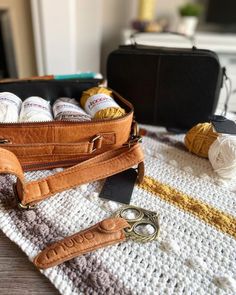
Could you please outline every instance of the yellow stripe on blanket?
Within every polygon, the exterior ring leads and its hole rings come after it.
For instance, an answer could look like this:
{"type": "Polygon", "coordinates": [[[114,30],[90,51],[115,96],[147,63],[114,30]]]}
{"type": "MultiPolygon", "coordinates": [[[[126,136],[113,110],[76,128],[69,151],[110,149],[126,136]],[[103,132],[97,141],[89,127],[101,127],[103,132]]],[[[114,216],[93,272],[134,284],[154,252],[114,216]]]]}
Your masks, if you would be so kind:
{"type": "Polygon", "coordinates": [[[225,213],[203,202],[185,194],[168,185],[161,183],[154,179],[145,175],[143,183],[138,185],[143,189],[159,197],[163,200],[168,202],[180,208],[185,211],[190,213],[207,223],[221,231],[230,235],[236,238],[236,218],[231,215],[225,213]]]}

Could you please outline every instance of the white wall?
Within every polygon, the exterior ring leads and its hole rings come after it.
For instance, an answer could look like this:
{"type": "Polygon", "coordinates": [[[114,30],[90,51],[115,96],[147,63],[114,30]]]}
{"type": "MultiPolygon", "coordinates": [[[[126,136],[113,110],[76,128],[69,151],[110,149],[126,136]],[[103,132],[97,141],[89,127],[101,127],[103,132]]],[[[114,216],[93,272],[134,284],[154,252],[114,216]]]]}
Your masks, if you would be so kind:
{"type": "Polygon", "coordinates": [[[76,59],[77,69],[84,71],[88,70],[98,72],[100,71],[101,40],[102,38],[102,24],[103,20],[102,15],[102,0],[76,0],[76,20],[77,28],[76,37],[77,41],[76,48],[76,59]]]}
{"type": "Polygon", "coordinates": [[[88,70],[95,71],[99,71],[100,63],[101,33],[101,14],[102,0],[31,0],[32,8],[34,30],[38,71],[40,75],[51,74],[59,74],[74,73],[79,70],[83,71],[88,70]]]}
{"type": "Polygon", "coordinates": [[[119,45],[121,37],[121,33],[123,29],[129,27],[131,20],[135,17],[136,13],[135,8],[135,0],[103,0],[102,13],[102,27],[101,62],[101,70],[103,74],[106,72],[106,60],[109,53],[119,45]]]}
{"type": "MultiPolygon", "coordinates": [[[[138,8],[138,0],[102,0],[103,4],[102,9],[103,18],[102,16],[102,38],[101,61],[101,70],[104,75],[106,72],[106,62],[108,54],[114,49],[116,49],[120,43],[121,39],[121,33],[125,28],[129,28],[131,24],[132,20],[136,19],[138,8]]],[[[178,21],[178,17],[177,8],[187,0],[156,0],[156,7],[155,14],[156,18],[163,16],[169,17],[172,27],[175,27],[178,21]]]]}
{"type": "MultiPolygon", "coordinates": [[[[138,5],[138,0],[31,0],[34,26],[35,44],[39,74],[54,74],[73,73],[79,70],[101,71],[105,74],[107,56],[113,49],[117,48],[120,43],[122,30],[126,28],[130,27],[131,21],[136,18],[138,5]]],[[[156,16],[169,16],[174,23],[177,16],[177,7],[186,0],[156,0],[156,16]]]]}

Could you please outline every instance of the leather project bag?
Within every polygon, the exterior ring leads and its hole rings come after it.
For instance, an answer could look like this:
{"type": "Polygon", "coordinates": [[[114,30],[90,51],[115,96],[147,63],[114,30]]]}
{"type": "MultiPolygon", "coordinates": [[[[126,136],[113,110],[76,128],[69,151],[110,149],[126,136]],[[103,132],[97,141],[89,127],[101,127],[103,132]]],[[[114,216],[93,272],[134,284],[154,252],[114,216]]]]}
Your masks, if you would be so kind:
{"type": "Polygon", "coordinates": [[[215,113],[223,78],[223,72],[216,54],[209,50],[198,49],[195,47],[183,49],[179,48],[156,47],[134,43],[131,45],[123,45],[109,54],[107,65],[107,70],[108,86],[117,91],[123,96],[128,98],[134,106],[137,120],[141,123],[164,126],[169,128],[185,131],[197,123],[209,121],[209,117],[215,113]]]}
{"type": "MultiPolygon", "coordinates": [[[[141,181],[143,169],[143,153],[139,144],[140,138],[137,133],[137,127],[133,119],[133,106],[117,93],[113,91],[113,96],[119,105],[126,110],[126,114],[120,118],[112,119],[94,120],[87,122],[60,121],[15,123],[0,123],[0,173],[9,173],[17,176],[17,182],[15,188],[21,207],[28,208],[32,205],[56,193],[75,186],[107,177],[139,164],[139,180],[141,181]],[[51,169],[57,167],[69,167],[70,168],[40,180],[27,183],[24,178],[23,171],[43,169],[51,169]]],[[[88,80],[66,80],[62,81],[50,80],[41,80],[23,81],[0,83],[0,92],[7,91],[16,94],[23,100],[32,95],[41,96],[52,103],[59,97],[71,97],[79,99],[83,91],[92,87],[99,85],[100,80],[90,79],[88,80]]]]}

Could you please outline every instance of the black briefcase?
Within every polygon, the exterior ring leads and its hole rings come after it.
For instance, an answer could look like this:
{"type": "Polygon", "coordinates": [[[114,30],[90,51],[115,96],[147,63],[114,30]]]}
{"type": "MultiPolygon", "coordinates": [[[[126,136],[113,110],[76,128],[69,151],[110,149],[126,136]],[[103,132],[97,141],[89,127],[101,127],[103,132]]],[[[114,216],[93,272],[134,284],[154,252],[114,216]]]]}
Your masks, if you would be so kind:
{"type": "Polygon", "coordinates": [[[158,47],[147,46],[145,45],[134,44],[121,46],[116,50],[110,53],[107,64],[107,72],[108,86],[115,90],[128,99],[134,105],[136,112],[136,119],[141,123],[164,126],[169,129],[186,130],[197,123],[209,121],[209,117],[214,114],[218,101],[219,96],[223,81],[223,71],[220,65],[217,54],[209,50],[202,50],[195,47],[185,49],[158,47]]]}

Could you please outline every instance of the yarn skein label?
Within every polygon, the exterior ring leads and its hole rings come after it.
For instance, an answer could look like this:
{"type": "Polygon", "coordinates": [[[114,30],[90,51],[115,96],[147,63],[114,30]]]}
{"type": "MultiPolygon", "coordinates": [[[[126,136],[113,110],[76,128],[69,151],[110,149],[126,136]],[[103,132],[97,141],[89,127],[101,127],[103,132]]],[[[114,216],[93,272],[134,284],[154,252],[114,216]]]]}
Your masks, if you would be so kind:
{"type": "Polygon", "coordinates": [[[27,112],[34,111],[38,111],[43,112],[47,114],[49,114],[51,113],[50,108],[50,103],[48,101],[41,99],[37,97],[31,97],[29,98],[23,102],[22,106],[23,110],[27,112]]]}
{"type": "Polygon", "coordinates": [[[99,111],[108,108],[120,108],[120,106],[115,102],[113,98],[108,95],[101,93],[97,94],[96,94],[88,98],[85,104],[85,111],[93,116],[99,111]]]}
{"type": "Polygon", "coordinates": [[[60,102],[55,103],[53,107],[53,112],[55,117],[62,115],[71,114],[71,113],[80,115],[80,114],[84,116],[88,116],[84,110],[77,105],[71,103],[59,101],[60,102]]]}
{"type": "Polygon", "coordinates": [[[9,93],[2,93],[0,96],[0,103],[10,107],[11,109],[11,107],[15,108],[15,111],[16,109],[17,113],[19,113],[21,105],[21,101],[18,97],[13,94],[9,93]]]}
{"type": "Polygon", "coordinates": [[[47,101],[40,97],[33,96],[28,98],[22,103],[22,106],[20,114],[20,120],[21,122],[34,121],[46,121],[51,120],[54,118],[52,116],[50,102],[47,101]]]}
{"type": "Polygon", "coordinates": [[[20,110],[22,102],[20,98],[14,94],[9,92],[1,92],[0,95],[0,122],[17,122],[18,120],[20,110]]]}

